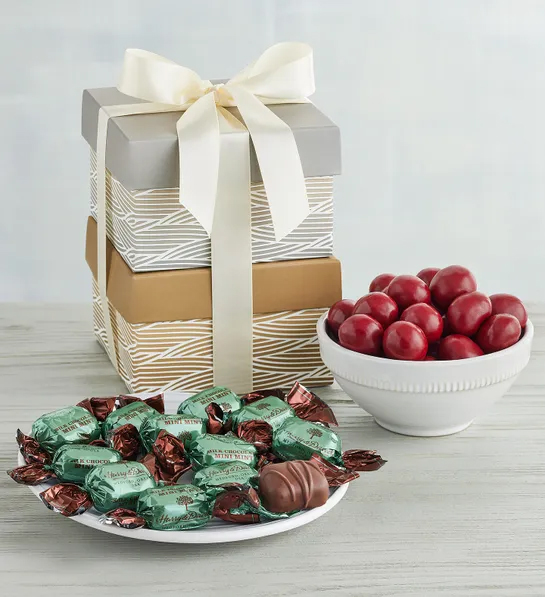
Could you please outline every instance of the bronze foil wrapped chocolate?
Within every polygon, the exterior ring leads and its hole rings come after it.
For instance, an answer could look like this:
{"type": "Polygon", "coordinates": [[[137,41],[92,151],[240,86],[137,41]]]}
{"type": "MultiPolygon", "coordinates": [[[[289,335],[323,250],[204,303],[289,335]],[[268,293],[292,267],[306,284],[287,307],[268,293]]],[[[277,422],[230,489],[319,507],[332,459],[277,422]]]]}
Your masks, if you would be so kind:
{"type": "Polygon", "coordinates": [[[226,432],[225,423],[225,414],[222,409],[220,405],[216,403],[209,403],[205,408],[205,412],[207,417],[206,421],[207,433],[212,434],[220,434],[226,432]]]}
{"type": "Polygon", "coordinates": [[[253,524],[260,522],[260,517],[257,511],[260,506],[260,498],[254,488],[247,486],[238,486],[234,485],[216,498],[213,508],[213,516],[229,522],[241,524],[253,524]]]}
{"type": "Polygon", "coordinates": [[[87,492],[75,484],[67,483],[59,483],[51,487],[39,494],[40,499],[49,509],[68,517],[81,514],[92,506],[92,502],[87,492]]]}
{"type": "Polygon", "coordinates": [[[47,451],[41,447],[37,440],[30,436],[26,435],[18,428],[16,435],[16,440],[18,444],[20,452],[27,464],[36,463],[45,464],[50,461],[50,457],[47,451]]]}
{"type": "Polygon", "coordinates": [[[345,468],[337,466],[325,459],[319,453],[314,453],[309,460],[319,467],[327,479],[330,487],[335,487],[349,482],[359,477],[358,471],[363,471],[368,472],[375,471],[382,467],[387,461],[382,458],[376,451],[355,449],[346,451],[342,454],[342,458],[345,468]]]}
{"type": "Polygon", "coordinates": [[[326,477],[317,465],[310,461],[295,460],[276,464],[269,464],[260,471],[259,480],[259,491],[264,507],[272,513],[285,513],[318,507],[326,503],[329,497],[329,487],[326,477]]]}
{"type": "Polygon", "coordinates": [[[118,508],[104,514],[100,517],[99,522],[107,524],[114,524],[119,527],[133,530],[147,526],[145,520],[135,512],[131,510],[123,508],[118,508]]]}
{"type": "Polygon", "coordinates": [[[26,485],[38,485],[48,480],[56,477],[56,476],[52,469],[41,463],[34,462],[23,466],[17,467],[11,470],[8,470],[7,473],[15,482],[26,485]]]}
{"type": "Polygon", "coordinates": [[[286,397],[285,393],[282,389],[276,388],[275,389],[261,390],[256,391],[245,394],[240,397],[241,401],[244,406],[267,397],[272,396],[276,397],[284,401],[286,397]]]}
{"type": "Polygon", "coordinates": [[[88,410],[99,422],[104,422],[108,415],[114,410],[117,398],[118,397],[93,397],[85,399],[76,405],[88,410]]]}
{"type": "Polygon", "coordinates": [[[269,451],[262,454],[260,454],[255,468],[259,471],[265,466],[272,463],[276,463],[283,462],[283,460],[277,456],[272,452],[269,451]]]}
{"type": "Polygon", "coordinates": [[[246,441],[254,445],[260,454],[269,452],[272,446],[273,430],[270,424],[265,421],[253,420],[241,422],[236,428],[235,434],[241,439],[246,441]]]}
{"type": "Polygon", "coordinates": [[[121,408],[125,406],[134,402],[143,402],[161,414],[165,414],[164,397],[163,393],[147,398],[143,399],[138,397],[127,395],[120,395],[118,398],[119,407],[121,408]]]}
{"type": "Polygon", "coordinates": [[[329,487],[337,487],[358,478],[359,474],[356,472],[339,467],[323,458],[320,454],[316,453],[312,455],[309,461],[317,466],[323,473],[327,480],[329,487]]]}
{"type": "Polygon", "coordinates": [[[315,394],[307,389],[296,381],[286,397],[286,401],[294,410],[296,415],[300,418],[308,421],[321,423],[327,425],[337,426],[338,424],[335,416],[331,408],[315,394]]]}
{"type": "Polygon", "coordinates": [[[128,423],[106,433],[107,441],[107,445],[120,453],[124,460],[135,460],[140,449],[140,437],[138,429],[132,424],[128,423]]]}
{"type": "Polygon", "coordinates": [[[141,459],[142,464],[146,466],[157,482],[162,481],[166,484],[175,484],[182,475],[191,468],[191,463],[187,454],[182,440],[163,430],[162,429],[152,447],[152,451],[141,459]]]}
{"type": "Polygon", "coordinates": [[[381,458],[382,457],[373,450],[368,450],[354,449],[343,452],[342,457],[343,462],[346,468],[353,471],[375,471],[381,468],[387,461],[381,458]]]}

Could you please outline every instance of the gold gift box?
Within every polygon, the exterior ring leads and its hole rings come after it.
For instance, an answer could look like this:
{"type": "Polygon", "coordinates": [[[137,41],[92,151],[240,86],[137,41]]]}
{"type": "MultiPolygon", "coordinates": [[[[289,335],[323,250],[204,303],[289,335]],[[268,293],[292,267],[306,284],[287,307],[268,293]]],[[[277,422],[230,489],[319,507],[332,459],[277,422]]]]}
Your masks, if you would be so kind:
{"type": "MultiPolygon", "coordinates": [[[[120,374],[130,392],[183,391],[197,391],[213,386],[211,269],[206,268],[140,273],[133,273],[119,254],[108,241],[107,256],[107,292],[120,374]]],[[[307,386],[327,385],[334,380],[321,360],[316,333],[316,322],[329,306],[341,298],[341,270],[339,261],[333,257],[253,264],[253,389],[271,387],[287,387],[297,380],[307,386]]],[[[94,322],[96,335],[103,345],[107,343],[101,303],[96,283],[97,269],[96,221],[89,217],[87,232],[86,258],[94,277],[94,322]]]]}

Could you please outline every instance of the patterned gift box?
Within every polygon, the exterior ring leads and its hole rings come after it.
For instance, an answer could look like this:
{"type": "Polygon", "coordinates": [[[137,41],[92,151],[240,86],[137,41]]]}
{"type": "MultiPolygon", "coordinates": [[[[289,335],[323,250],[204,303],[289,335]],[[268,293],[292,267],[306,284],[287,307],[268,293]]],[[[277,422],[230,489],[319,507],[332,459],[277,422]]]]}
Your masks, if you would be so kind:
{"type": "Polygon", "coordinates": [[[238,391],[265,386],[288,386],[296,380],[311,386],[333,381],[321,360],[315,330],[317,320],[341,295],[340,264],[332,255],[333,177],[340,173],[340,133],[335,124],[306,99],[314,90],[311,48],[305,44],[276,44],[227,83],[202,80],[197,74],[166,59],[142,50],[127,50],[118,88],[85,89],[82,107],[82,133],[91,148],[91,215],[88,222],[87,259],[94,276],[95,331],[130,391],[198,390],[220,382],[238,391]],[[101,237],[97,244],[97,221],[101,237]]]}
{"type": "MultiPolygon", "coordinates": [[[[129,324],[109,302],[115,339],[117,343],[118,367],[120,375],[130,392],[199,391],[213,386],[212,335],[212,319],[129,324]]],[[[254,315],[253,322],[253,388],[288,387],[298,380],[307,387],[327,385],[333,383],[333,378],[321,359],[316,333],[316,321],[328,309],[322,308],[254,315]]],[[[94,331],[99,342],[107,350],[107,341],[104,324],[104,318],[97,285],[93,282],[93,303],[94,331]]]]}
{"type": "MultiPolygon", "coordinates": [[[[134,272],[154,271],[203,267],[210,266],[210,238],[192,214],[179,203],[179,188],[128,190],[108,171],[106,180],[107,236],[134,272]]],[[[275,240],[270,211],[263,183],[251,183],[252,235],[252,254],[254,263],[296,259],[328,257],[332,253],[333,203],[333,176],[305,178],[310,213],[298,227],[280,241],[275,240]]],[[[91,150],[91,215],[97,220],[96,154],[91,150]]]]}
{"type": "MultiPolygon", "coordinates": [[[[157,271],[210,266],[210,238],[196,219],[179,201],[176,123],[180,113],[172,113],[137,115],[111,119],[108,131],[106,192],[107,236],[134,272],[157,271]]],[[[304,173],[310,212],[300,225],[280,241],[275,240],[269,205],[253,148],[250,153],[251,190],[252,259],[254,263],[325,257],[332,255],[333,203],[333,179],[341,169],[339,128],[311,103],[270,106],[271,111],[291,127],[298,148],[304,173]]],[[[96,140],[99,107],[137,101],[112,88],[85,90],[83,97],[82,116],[82,134],[91,147],[91,215],[97,219],[96,140]]]]}
{"type": "MultiPolygon", "coordinates": [[[[117,366],[120,374],[130,392],[150,392],[170,390],[198,391],[213,385],[212,335],[210,277],[210,268],[205,268],[165,272],[133,273],[116,250],[108,242],[108,302],[116,346],[117,366]]],[[[318,386],[332,383],[332,376],[321,360],[316,331],[316,322],[332,303],[341,298],[341,280],[340,263],[332,257],[323,259],[303,260],[254,265],[253,368],[253,388],[287,387],[297,380],[307,386],[318,386]]],[[[94,329],[99,342],[107,349],[104,314],[95,280],[93,286],[94,329]]],[[[96,223],[89,217],[86,257],[96,281],[96,223]]]]}

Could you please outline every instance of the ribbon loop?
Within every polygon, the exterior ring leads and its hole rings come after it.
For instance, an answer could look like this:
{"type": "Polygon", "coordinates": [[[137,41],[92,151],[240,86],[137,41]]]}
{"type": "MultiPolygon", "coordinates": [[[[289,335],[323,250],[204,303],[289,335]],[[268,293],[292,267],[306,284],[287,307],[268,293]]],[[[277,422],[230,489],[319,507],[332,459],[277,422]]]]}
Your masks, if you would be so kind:
{"type": "Polygon", "coordinates": [[[243,87],[229,86],[238,108],[252,139],[260,168],[274,227],[276,241],[285,237],[307,217],[309,210],[305,181],[297,146],[290,127],[267,108],[258,98],[243,87]]]}
{"type": "Polygon", "coordinates": [[[308,199],[298,152],[291,128],[264,106],[272,104],[304,102],[314,91],[312,50],[307,44],[287,42],[274,45],[265,51],[259,58],[224,85],[213,85],[207,80],[203,80],[193,71],[161,56],[144,50],[127,49],[118,89],[125,94],[151,102],[177,107],[183,112],[177,126],[180,151],[180,201],[196,218],[210,236],[213,219],[218,177],[219,133],[214,107],[238,107],[253,140],[271,210],[271,216],[277,241],[281,239],[299,225],[309,212],[308,199]]]}
{"type": "Polygon", "coordinates": [[[267,104],[273,104],[282,99],[283,104],[286,100],[299,101],[312,95],[315,90],[312,53],[310,46],[302,43],[285,42],[277,44],[269,48],[254,62],[230,80],[228,84],[235,84],[240,85],[255,95],[259,96],[267,104]]]}
{"type": "Polygon", "coordinates": [[[139,49],[126,49],[124,63],[118,87],[119,91],[133,97],[152,102],[174,105],[184,106],[203,95],[207,81],[202,81],[197,73],[188,68],[179,65],[159,55],[139,49]]]}

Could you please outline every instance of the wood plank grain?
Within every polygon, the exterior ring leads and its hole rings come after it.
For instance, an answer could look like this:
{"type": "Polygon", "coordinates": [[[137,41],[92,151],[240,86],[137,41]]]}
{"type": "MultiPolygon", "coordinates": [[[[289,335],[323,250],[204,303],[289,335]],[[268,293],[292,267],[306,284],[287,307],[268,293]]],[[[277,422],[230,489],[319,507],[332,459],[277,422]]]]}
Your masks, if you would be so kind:
{"type": "MultiPolygon", "coordinates": [[[[352,484],[344,500],[324,518],[284,535],[224,546],[183,546],[132,541],[98,532],[48,512],[27,489],[12,482],[6,475],[0,477],[0,575],[2,594],[79,597],[94,595],[138,596],[151,594],[302,596],[321,594],[394,596],[499,597],[545,595],[545,423],[545,305],[532,305],[532,318],[536,326],[535,349],[530,363],[511,391],[469,429],[455,436],[428,439],[398,436],[381,429],[336,386],[318,392],[336,409],[344,448],[377,448],[389,463],[379,472],[366,475],[352,484]]],[[[27,430],[36,416],[88,396],[120,392],[124,388],[92,335],[89,305],[1,305],[0,316],[0,461],[4,470],[15,466],[14,431],[19,426],[27,430]]]]}

